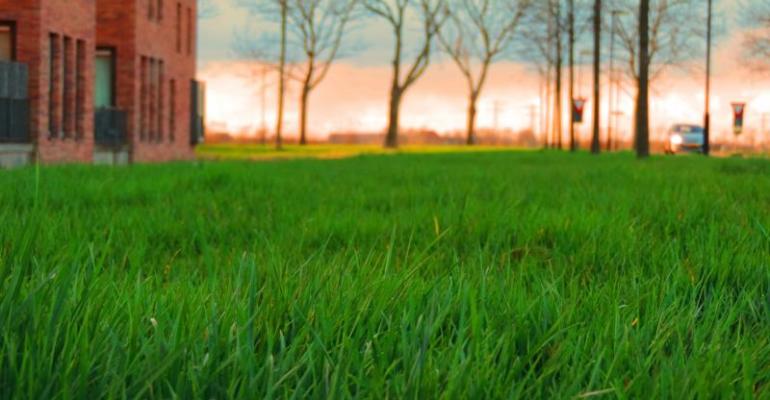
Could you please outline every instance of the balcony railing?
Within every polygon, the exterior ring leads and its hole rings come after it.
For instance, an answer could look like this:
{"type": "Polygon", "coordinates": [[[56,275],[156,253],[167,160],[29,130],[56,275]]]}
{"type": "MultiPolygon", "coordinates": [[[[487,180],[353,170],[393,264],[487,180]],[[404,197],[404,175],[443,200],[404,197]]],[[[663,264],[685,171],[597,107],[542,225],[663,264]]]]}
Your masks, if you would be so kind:
{"type": "Polygon", "coordinates": [[[30,141],[30,119],[29,102],[27,93],[28,79],[28,70],[26,65],[21,63],[0,61],[0,142],[5,143],[26,143],[30,141]]]}
{"type": "Polygon", "coordinates": [[[126,112],[116,108],[100,108],[95,109],[95,143],[98,145],[113,147],[119,147],[127,144],[127,131],[126,124],[127,116],[126,112]]]}

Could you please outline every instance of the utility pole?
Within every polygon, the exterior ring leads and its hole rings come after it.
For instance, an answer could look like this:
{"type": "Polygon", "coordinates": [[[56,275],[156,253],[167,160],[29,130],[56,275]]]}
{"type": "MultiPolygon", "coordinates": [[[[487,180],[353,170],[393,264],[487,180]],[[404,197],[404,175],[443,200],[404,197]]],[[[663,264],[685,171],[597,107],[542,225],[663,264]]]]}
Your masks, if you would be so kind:
{"type": "Polygon", "coordinates": [[[619,78],[615,69],[615,53],[616,29],[617,19],[621,12],[622,11],[616,9],[611,12],[611,31],[609,80],[609,102],[606,149],[609,151],[613,151],[613,136],[617,134],[614,128],[614,124],[617,119],[616,115],[618,108],[616,103],[619,96],[618,82],[619,78]]]}
{"type": "Polygon", "coordinates": [[[706,70],[705,102],[704,125],[704,141],[703,152],[707,157],[710,153],[710,101],[711,79],[711,53],[712,31],[712,14],[713,0],[708,0],[707,21],[707,29],[706,70]]]}
{"type": "Polygon", "coordinates": [[[569,28],[569,106],[570,111],[569,124],[569,150],[574,152],[578,148],[575,145],[575,113],[573,109],[574,107],[575,95],[575,0],[569,0],[569,28]]]}
{"type": "Polygon", "coordinates": [[[602,18],[601,16],[602,0],[595,0],[594,6],[594,47],[593,84],[594,87],[593,94],[594,99],[593,104],[593,131],[591,145],[591,152],[594,154],[599,154],[601,149],[600,142],[600,107],[601,103],[600,99],[601,77],[601,26],[602,18]]]}
{"type": "Polygon", "coordinates": [[[649,26],[650,0],[640,0],[639,25],[639,71],[635,135],[635,148],[637,157],[641,159],[649,157],[649,44],[649,26]]]}
{"type": "Polygon", "coordinates": [[[553,127],[555,136],[556,146],[560,151],[562,148],[562,138],[563,134],[562,129],[562,66],[562,55],[562,38],[563,28],[561,18],[561,0],[555,1],[555,19],[556,35],[555,39],[556,45],[556,57],[555,73],[556,75],[554,101],[554,125],[553,127]]]}
{"type": "Polygon", "coordinates": [[[277,150],[282,150],[283,146],[282,139],[283,119],[285,92],[286,68],[286,56],[287,38],[288,0],[280,0],[281,14],[281,23],[280,52],[279,71],[278,94],[277,116],[276,127],[276,141],[275,146],[277,150]]]}

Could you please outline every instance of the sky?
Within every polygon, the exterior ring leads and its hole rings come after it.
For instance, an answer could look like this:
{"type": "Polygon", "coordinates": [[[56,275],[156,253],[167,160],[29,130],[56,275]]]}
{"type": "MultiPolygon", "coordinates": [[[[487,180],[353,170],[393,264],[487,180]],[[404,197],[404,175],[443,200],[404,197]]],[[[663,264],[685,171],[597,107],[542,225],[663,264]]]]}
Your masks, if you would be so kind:
{"type": "MultiPolygon", "coordinates": [[[[262,75],[254,63],[239,58],[233,48],[235,30],[254,25],[255,18],[231,4],[233,0],[218,0],[218,13],[212,18],[201,19],[199,26],[199,77],[207,83],[207,119],[212,131],[226,131],[240,135],[251,135],[264,124],[270,129],[275,123],[275,85],[268,76],[263,92],[262,75]]],[[[369,19],[346,37],[348,47],[356,49],[353,55],[340,60],[332,68],[328,76],[312,95],[310,105],[309,127],[311,138],[322,139],[335,132],[380,132],[386,127],[387,105],[391,73],[388,63],[392,52],[392,35],[387,26],[376,19],[369,19]]],[[[715,49],[712,107],[712,119],[718,139],[737,141],[762,141],[770,135],[770,78],[752,74],[741,64],[739,27],[735,21],[737,1],[722,0],[716,22],[723,33],[715,49]],[[733,137],[731,102],[747,102],[746,132],[739,137],[733,137]]],[[[460,132],[464,129],[467,104],[467,87],[456,66],[444,57],[438,56],[426,73],[409,91],[403,103],[401,124],[403,128],[430,129],[442,133],[460,132]]],[[[532,67],[521,62],[503,61],[494,66],[479,103],[478,128],[518,130],[540,127],[540,80],[532,67]]],[[[653,135],[662,136],[672,123],[699,123],[702,119],[704,102],[702,67],[698,66],[688,74],[673,68],[654,83],[651,107],[653,135]]],[[[624,85],[620,101],[620,132],[629,139],[634,90],[630,85],[624,85]]],[[[296,136],[298,89],[293,86],[288,92],[285,122],[288,136],[296,136]]],[[[589,98],[592,77],[590,70],[584,67],[577,71],[577,95],[589,98]]],[[[578,134],[588,136],[589,123],[577,127],[578,134]]],[[[275,27],[261,22],[255,30],[269,31],[275,27]]],[[[603,121],[607,121],[607,104],[602,103],[603,121]]],[[[585,113],[591,114],[590,100],[585,113]]],[[[605,102],[609,96],[603,92],[605,102]]]]}

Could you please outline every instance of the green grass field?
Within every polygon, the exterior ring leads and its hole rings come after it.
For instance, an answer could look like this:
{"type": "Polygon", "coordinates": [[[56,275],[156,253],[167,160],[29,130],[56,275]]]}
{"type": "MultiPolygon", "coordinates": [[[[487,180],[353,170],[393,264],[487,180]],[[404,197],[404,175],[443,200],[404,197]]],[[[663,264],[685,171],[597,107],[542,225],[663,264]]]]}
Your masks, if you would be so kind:
{"type": "Polygon", "coordinates": [[[281,162],[213,162],[109,168],[85,166],[0,171],[0,398],[392,398],[770,398],[770,164],[769,160],[658,158],[640,162],[627,155],[592,156],[534,152],[487,152],[483,153],[370,155],[334,160],[296,160],[281,162]]]}
{"type": "Polygon", "coordinates": [[[225,160],[230,161],[239,160],[264,161],[298,159],[338,159],[364,155],[391,154],[403,154],[468,153],[510,151],[510,148],[494,146],[476,146],[472,147],[447,145],[413,145],[403,146],[396,150],[389,150],[377,145],[320,144],[307,146],[302,146],[294,144],[286,144],[282,150],[276,150],[272,144],[265,145],[253,144],[221,143],[200,145],[196,149],[196,153],[199,158],[205,160],[225,160]]]}

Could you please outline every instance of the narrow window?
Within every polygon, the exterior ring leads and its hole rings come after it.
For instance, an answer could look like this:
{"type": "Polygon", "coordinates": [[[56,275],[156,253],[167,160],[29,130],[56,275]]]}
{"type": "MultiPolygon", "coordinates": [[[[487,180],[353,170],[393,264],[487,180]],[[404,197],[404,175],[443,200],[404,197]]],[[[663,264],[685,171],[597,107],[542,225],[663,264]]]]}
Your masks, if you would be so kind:
{"type": "Polygon", "coordinates": [[[15,25],[12,23],[0,22],[0,61],[15,61],[15,25]]]}
{"type": "Polygon", "coordinates": [[[74,95],[72,80],[73,76],[72,59],[72,41],[70,37],[66,36],[64,37],[63,60],[63,70],[62,74],[63,92],[62,113],[63,117],[63,133],[64,137],[69,137],[73,130],[73,93],[74,95]]]}
{"type": "Polygon", "coordinates": [[[152,139],[157,141],[158,137],[158,113],[159,109],[158,100],[159,87],[158,83],[159,71],[159,63],[157,59],[152,59],[152,74],[151,78],[152,86],[152,99],[151,97],[152,105],[151,112],[152,120],[151,118],[152,139]]]}
{"type": "Polygon", "coordinates": [[[85,58],[86,49],[84,40],[77,40],[76,57],[76,83],[75,87],[76,93],[75,97],[76,105],[75,116],[76,120],[75,122],[76,138],[81,139],[84,135],[84,122],[85,94],[85,58]]]}
{"type": "Polygon", "coordinates": [[[188,6],[187,11],[187,54],[190,55],[192,54],[193,30],[193,25],[192,10],[188,6]]]}
{"type": "Polygon", "coordinates": [[[158,79],[157,83],[158,93],[158,98],[157,102],[158,106],[157,125],[157,138],[159,141],[163,141],[164,101],[164,61],[160,60],[158,63],[158,79]]]}
{"type": "Polygon", "coordinates": [[[157,0],[157,17],[158,21],[162,21],[163,19],[163,0],[157,0]]]}
{"type": "Polygon", "coordinates": [[[155,89],[156,91],[155,82],[155,61],[152,57],[149,60],[149,71],[148,81],[149,85],[148,102],[148,122],[147,120],[148,128],[148,139],[151,141],[155,138],[155,114],[156,110],[155,97],[155,89]]]}
{"type": "Polygon", "coordinates": [[[148,0],[148,18],[151,22],[154,18],[154,1],[156,0],[148,0]]]}
{"type": "Polygon", "coordinates": [[[49,105],[48,109],[49,129],[49,137],[54,138],[58,136],[60,127],[59,120],[58,106],[60,101],[59,81],[61,68],[59,64],[60,57],[59,38],[58,34],[50,34],[49,39],[49,105]]]}
{"type": "Polygon", "coordinates": [[[140,95],[140,127],[139,131],[141,141],[145,140],[147,129],[147,100],[148,84],[147,80],[148,68],[148,61],[146,57],[142,57],[141,60],[140,95]]]}
{"type": "Polygon", "coordinates": [[[177,3],[176,18],[176,44],[177,52],[180,53],[182,52],[182,26],[181,28],[182,22],[182,7],[181,3],[177,3]]]}
{"type": "Polygon", "coordinates": [[[96,108],[110,108],[115,106],[115,56],[114,49],[110,48],[98,48],[96,52],[95,69],[94,103],[96,108]]]}
{"type": "Polygon", "coordinates": [[[174,141],[176,126],[176,81],[171,78],[169,86],[169,124],[169,141],[173,142],[174,141]]]}

